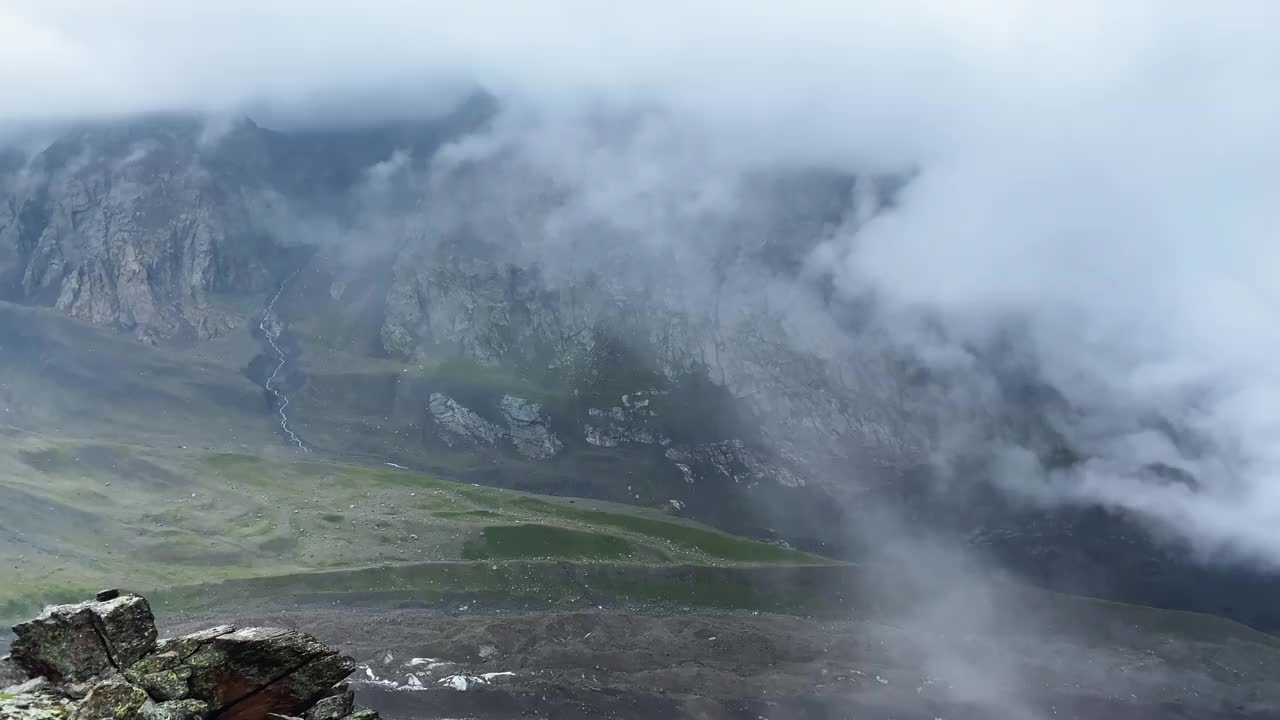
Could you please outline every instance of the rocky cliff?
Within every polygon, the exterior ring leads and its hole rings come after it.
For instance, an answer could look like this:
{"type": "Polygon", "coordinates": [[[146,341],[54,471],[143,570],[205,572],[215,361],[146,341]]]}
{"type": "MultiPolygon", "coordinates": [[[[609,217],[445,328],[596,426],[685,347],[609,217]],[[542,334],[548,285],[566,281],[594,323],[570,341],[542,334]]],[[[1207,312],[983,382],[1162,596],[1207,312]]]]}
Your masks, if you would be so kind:
{"type": "Polygon", "coordinates": [[[430,151],[442,129],[484,110],[466,105],[459,114],[433,125],[387,128],[352,135],[313,133],[298,137],[276,133],[245,120],[223,127],[211,126],[199,117],[155,116],[69,128],[37,152],[4,151],[0,156],[0,290],[6,298],[53,307],[96,325],[119,327],[150,343],[176,339],[206,340],[242,326],[252,313],[233,301],[240,296],[264,293],[292,269],[290,251],[306,239],[287,229],[295,214],[327,207],[327,220],[350,207],[340,207],[363,171],[400,147],[430,151]]]}
{"type": "MultiPolygon", "coordinates": [[[[819,458],[909,463],[918,445],[877,382],[851,385],[856,363],[828,343],[835,333],[802,335],[788,322],[821,299],[796,279],[799,262],[855,204],[852,178],[809,172],[759,178],[734,189],[736,210],[690,219],[697,242],[653,245],[624,225],[601,225],[593,215],[565,211],[571,189],[509,152],[442,171],[430,169],[430,142],[372,132],[348,134],[338,154],[317,141],[271,133],[246,123],[215,137],[193,119],[163,118],[73,130],[30,158],[9,158],[0,190],[0,278],[9,297],[49,306],[94,324],[121,328],[148,342],[208,339],[249,325],[260,308],[244,306],[244,298],[265,295],[314,251],[311,272],[328,278],[325,296],[301,315],[351,317],[362,304],[356,336],[374,341],[354,348],[418,363],[460,359],[541,376],[551,373],[583,392],[602,394],[599,410],[609,412],[623,394],[647,391],[646,376],[671,384],[688,374],[702,374],[748,404],[776,451],[817,468],[819,458]],[[618,359],[616,346],[623,346],[634,378],[604,389],[598,381],[618,359]],[[375,288],[356,298],[358,287],[375,288]]],[[[675,208],[675,223],[692,210],[675,208]]]]}
{"type": "Polygon", "coordinates": [[[48,607],[35,619],[12,628],[16,636],[9,655],[0,660],[0,715],[6,720],[194,720],[213,717],[229,720],[261,720],[298,717],[307,720],[378,720],[375,712],[354,708],[352,691],[342,682],[355,668],[354,660],[334,652],[309,635],[277,628],[221,626],[175,638],[158,639],[152,611],[144,598],[107,591],[91,602],[48,607]]]}
{"type": "Polygon", "coordinates": [[[601,394],[598,410],[610,414],[624,395],[667,389],[689,375],[703,377],[744,403],[753,430],[761,431],[774,451],[818,474],[829,465],[911,465],[921,457],[923,438],[909,420],[902,387],[887,365],[890,359],[854,342],[837,326],[823,326],[838,309],[823,294],[821,278],[805,277],[803,261],[848,214],[887,200],[860,190],[855,177],[804,170],[742,179],[732,188],[732,209],[708,212],[678,204],[662,222],[677,224],[672,237],[653,240],[649,222],[635,228],[575,207],[575,190],[541,175],[514,152],[437,173],[418,217],[414,241],[403,244],[394,261],[382,311],[381,346],[388,355],[418,362],[460,356],[481,364],[517,367],[535,375],[559,374],[584,394],[601,394]]]}
{"type": "Polygon", "coordinates": [[[201,151],[198,123],[173,121],[81,130],[66,135],[32,158],[10,181],[7,220],[0,229],[9,293],[27,301],[53,305],[69,315],[98,325],[117,326],[149,342],[178,337],[208,339],[238,326],[244,319],[217,309],[212,297],[215,292],[252,292],[267,287],[269,248],[257,247],[251,217],[261,211],[237,180],[210,169],[201,151]]]}

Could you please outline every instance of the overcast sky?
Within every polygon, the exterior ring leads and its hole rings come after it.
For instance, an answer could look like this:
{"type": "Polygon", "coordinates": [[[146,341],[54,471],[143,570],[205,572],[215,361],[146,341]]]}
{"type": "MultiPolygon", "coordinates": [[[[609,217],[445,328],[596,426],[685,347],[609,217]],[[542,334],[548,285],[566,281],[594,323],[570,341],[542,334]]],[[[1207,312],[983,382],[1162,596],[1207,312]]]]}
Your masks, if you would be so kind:
{"type": "Polygon", "coordinates": [[[326,3],[322,2],[9,0],[0,5],[0,122],[17,123],[153,110],[237,112],[252,108],[304,120],[318,106],[358,119],[432,110],[456,88],[478,83],[519,104],[562,116],[599,103],[658,107],[719,155],[747,163],[824,162],[848,169],[921,167],[900,211],[833,243],[824,257],[850,292],[874,286],[904,319],[923,309],[948,317],[951,341],[979,339],[1010,317],[1028,323],[1046,379],[1066,390],[1083,411],[1075,438],[1100,454],[1084,473],[1053,489],[1142,511],[1213,552],[1225,548],[1268,563],[1280,563],[1280,242],[1280,91],[1280,3],[1265,0],[1213,3],[1184,0],[964,0],[729,2],[686,0],[611,3],[586,0],[326,3]],[[1196,458],[1137,428],[1136,419],[1153,411],[1172,416],[1212,438],[1213,452],[1196,458]],[[1155,460],[1198,472],[1202,491],[1143,483],[1132,470],[1155,460]]]}

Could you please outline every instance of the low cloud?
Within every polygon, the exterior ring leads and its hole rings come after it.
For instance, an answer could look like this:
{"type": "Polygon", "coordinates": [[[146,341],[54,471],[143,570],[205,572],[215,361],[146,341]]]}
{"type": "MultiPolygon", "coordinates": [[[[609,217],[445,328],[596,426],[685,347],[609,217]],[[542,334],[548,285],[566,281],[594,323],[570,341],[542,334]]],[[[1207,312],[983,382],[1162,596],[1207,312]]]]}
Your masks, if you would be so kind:
{"type": "MultiPolygon", "coordinates": [[[[928,449],[940,468],[985,442],[991,470],[1006,487],[1035,501],[1100,503],[1129,510],[1202,551],[1280,564],[1280,370],[1280,292],[1276,286],[1280,142],[1280,48],[1273,43],[1280,7],[1260,0],[1213,7],[1190,1],[1081,2],[1055,6],[1028,1],[862,3],[832,2],[508,3],[377,2],[347,9],[297,1],[160,4],[131,0],[107,5],[17,0],[0,9],[0,125],[11,127],[135,112],[189,110],[225,117],[248,112],[278,125],[366,122],[436,113],[471,86],[485,87],[503,100],[511,117],[536,118],[525,157],[575,192],[575,218],[604,218],[658,244],[684,240],[679,222],[732,201],[735,182],[758,168],[816,166],[852,173],[915,172],[895,207],[835,227],[811,261],[846,298],[875,297],[875,330],[947,382],[935,410],[942,431],[928,449]],[[1031,449],[975,420],[1000,414],[997,373],[985,354],[1012,335],[1027,373],[1064,399],[1047,421],[1080,458],[1070,467],[1052,467],[1031,449]],[[652,117],[653,132],[624,133],[584,152],[598,117],[652,117]]],[[[817,319],[802,342],[821,345],[833,323],[817,319]]],[[[453,152],[491,152],[473,144],[453,152]]]]}

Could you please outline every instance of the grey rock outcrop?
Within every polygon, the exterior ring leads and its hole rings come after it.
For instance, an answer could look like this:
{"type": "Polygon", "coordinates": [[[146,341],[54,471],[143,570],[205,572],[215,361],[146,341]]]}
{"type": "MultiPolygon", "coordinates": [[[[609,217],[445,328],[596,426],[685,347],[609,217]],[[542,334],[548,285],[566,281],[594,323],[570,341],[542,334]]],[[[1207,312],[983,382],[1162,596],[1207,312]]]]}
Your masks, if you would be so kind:
{"type": "Polygon", "coordinates": [[[16,636],[11,653],[14,663],[32,676],[44,676],[55,682],[82,682],[110,670],[116,670],[132,665],[155,648],[156,632],[152,612],[145,599],[131,594],[103,602],[94,601],[71,605],[47,607],[36,619],[13,627],[16,636]]]}
{"type": "Polygon", "coordinates": [[[145,703],[141,709],[142,720],[200,720],[208,715],[209,709],[207,704],[197,700],[188,699],[177,701],[161,702],[157,703],[151,702],[145,703]]]}
{"type": "Polygon", "coordinates": [[[542,415],[541,407],[538,403],[510,395],[503,396],[498,404],[498,410],[507,427],[503,427],[487,420],[474,411],[442,393],[432,393],[428,400],[428,410],[440,439],[451,447],[470,446],[494,447],[504,438],[509,439],[517,452],[532,460],[548,460],[563,450],[563,444],[550,429],[548,420],[542,415]]]}
{"type": "Polygon", "coordinates": [[[76,703],[67,696],[50,691],[47,683],[24,683],[0,689],[0,720],[70,720],[76,717],[76,703]]]}
{"type": "Polygon", "coordinates": [[[0,657],[0,687],[6,687],[19,684],[28,679],[28,674],[23,670],[13,661],[11,656],[0,657]]]}
{"type": "Polygon", "coordinates": [[[221,627],[159,642],[148,604],[140,596],[124,595],[114,599],[47,608],[36,620],[16,626],[13,656],[0,661],[22,671],[25,682],[7,685],[0,693],[0,718],[7,720],[129,720],[264,720],[271,717],[305,717],[310,720],[377,719],[376,712],[354,708],[352,692],[342,681],[355,669],[355,661],[332,650],[310,636],[287,629],[221,627]],[[98,652],[89,649],[90,640],[98,644],[98,652]]]}
{"type": "Polygon", "coordinates": [[[340,688],[337,692],[317,702],[305,715],[306,720],[340,720],[354,712],[354,693],[348,688],[340,688]]]}
{"type": "Polygon", "coordinates": [[[79,704],[75,713],[76,720],[127,720],[140,717],[142,708],[149,700],[146,692],[126,682],[116,679],[108,679],[96,685],[79,704]]]}
{"type": "Polygon", "coordinates": [[[432,393],[428,400],[428,410],[434,422],[440,439],[451,447],[470,445],[494,446],[505,433],[500,427],[486,420],[470,409],[442,393],[432,393]]]}
{"type": "Polygon", "coordinates": [[[787,487],[799,487],[805,484],[804,479],[790,469],[768,461],[740,440],[725,441],[685,447],[673,447],[666,450],[665,455],[681,472],[686,482],[692,484],[701,479],[715,478],[741,485],[753,486],[766,481],[787,487]]]}
{"type": "Polygon", "coordinates": [[[424,356],[464,356],[486,367],[499,365],[508,350],[513,311],[505,287],[493,274],[493,267],[474,258],[454,256],[445,264],[433,264],[396,262],[392,282],[386,297],[385,320],[381,330],[382,344],[390,355],[405,358],[424,356]]]}
{"type": "Polygon", "coordinates": [[[256,201],[234,189],[235,183],[209,170],[200,151],[198,122],[147,123],[139,127],[88,129],[63,138],[32,159],[21,178],[10,187],[6,204],[12,208],[12,218],[0,228],[0,256],[8,256],[7,274],[14,278],[22,298],[41,304],[50,304],[70,316],[99,325],[120,327],[148,342],[183,335],[201,339],[217,336],[240,324],[240,318],[218,311],[210,295],[225,290],[256,291],[264,288],[269,275],[262,258],[268,247],[245,246],[256,201]]]}
{"type": "Polygon", "coordinates": [[[658,415],[652,407],[653,397],[665,395],[665,391],[642,390],[621,396],[621,404],[608,409],[588,408],[588,420],[584,425],[585,440],[590,444],[599,447],[616,447],[623,442],[667,446],[672,441],[651,425],[658,415]]]}
{"type": "Polygon", "coordinates": [[[335,653],[313,638],[298,632],[277,628],[244,628],[201,641],[199,648],[184,660],[184,664],[193,668],[218,668],[216,673],[196,673],[191,680],[191,696],[218,709],[218,718],[251,720],[276,714],[295,716],[304,712],[321,699],[334,693],[334,686],[348,676],[355,667],[353,659],[335,653]]]}
{"type": "Polygon", "coordinates": [[[500,410],[509,427],[509,434],[517,452],[531,459],[544,460],[552,458],[563,449],[563,444],[551,431],[546,420],[541,413],[541,407],[538,403],[506,394],[500,402],[500,410]]]}

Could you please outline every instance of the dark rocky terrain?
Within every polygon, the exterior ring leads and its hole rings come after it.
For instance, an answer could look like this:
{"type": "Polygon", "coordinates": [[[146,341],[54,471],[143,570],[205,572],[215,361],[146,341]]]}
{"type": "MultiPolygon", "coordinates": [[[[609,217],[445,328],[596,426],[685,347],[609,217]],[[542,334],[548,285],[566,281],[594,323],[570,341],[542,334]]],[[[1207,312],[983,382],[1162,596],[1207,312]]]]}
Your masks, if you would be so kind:
{"type": "MultiPolygon", "coordinates": [[[[359,699],[392,718],[654,718],[992,718],[1268,718],[1280,714],[1280,689],[1275,679],[1280,668],[1280,645],[1260,634],[1217,639],[1130,627],[1094,634],[1076,632],[1069,622],[1032,631],[1016,627],[975,638],[932,633],[918,624],[860,620],[827,620],[756,613],[665,613],[607,610],[567,613],[402,610],[305,608],[258,616],[294,626],[341,647],[361,662],[353,681],[359,699]]],[[[1084,610],[1073,620],[1108,622],[1084,610]]]]}
{"type": "MultiPolygon", "coordinates": [[[[251,601],[238,613],[161,618],[176,640],[157,641],[144,600],[126,599],[57,609],[19,627],[5,683],[36,672],[52,679],[0,691],[0,712],[7,718],[99,717],[74,705],[91,706],[94,697],[138,687],[139,708],[102,717],[269,717],[268,701],[282,713],[338,720],[330,705],[351,713],[350,697],[330,687],[348,675],[357,700],[389,718],[683,718],[1075,718],[1091,720],[1130,718],[1271,718],[1280,713],[1280,642],[1231,624],[1187,619],[1181,627],[1153,614],[1146,626],[1120,623],[1086,604],[1055,616],[1054,624],[1014,622],[979,636],[939,632],[914,622],[861,619],[822,619],[752,612],[687,612],[675,615],[651,609],[544,612],[486,610],[482,607],[396,610],[365,603],[251,601]],[[266,688],[241,694],[239,675],[272,678],[266,688]],[[79,632],[77,622],[99,615],[98,629],[79,632]],[[233,621],[262,628],[207,627],[213,622],[233,621]],[[228,692],[240,698],[219,712],[215,707],[228,692]],[[324,648],[305,634],[341,649],[353,661],[324,648]]],[[[356,710],[352,718],[376,717],[356,710]]]]}

